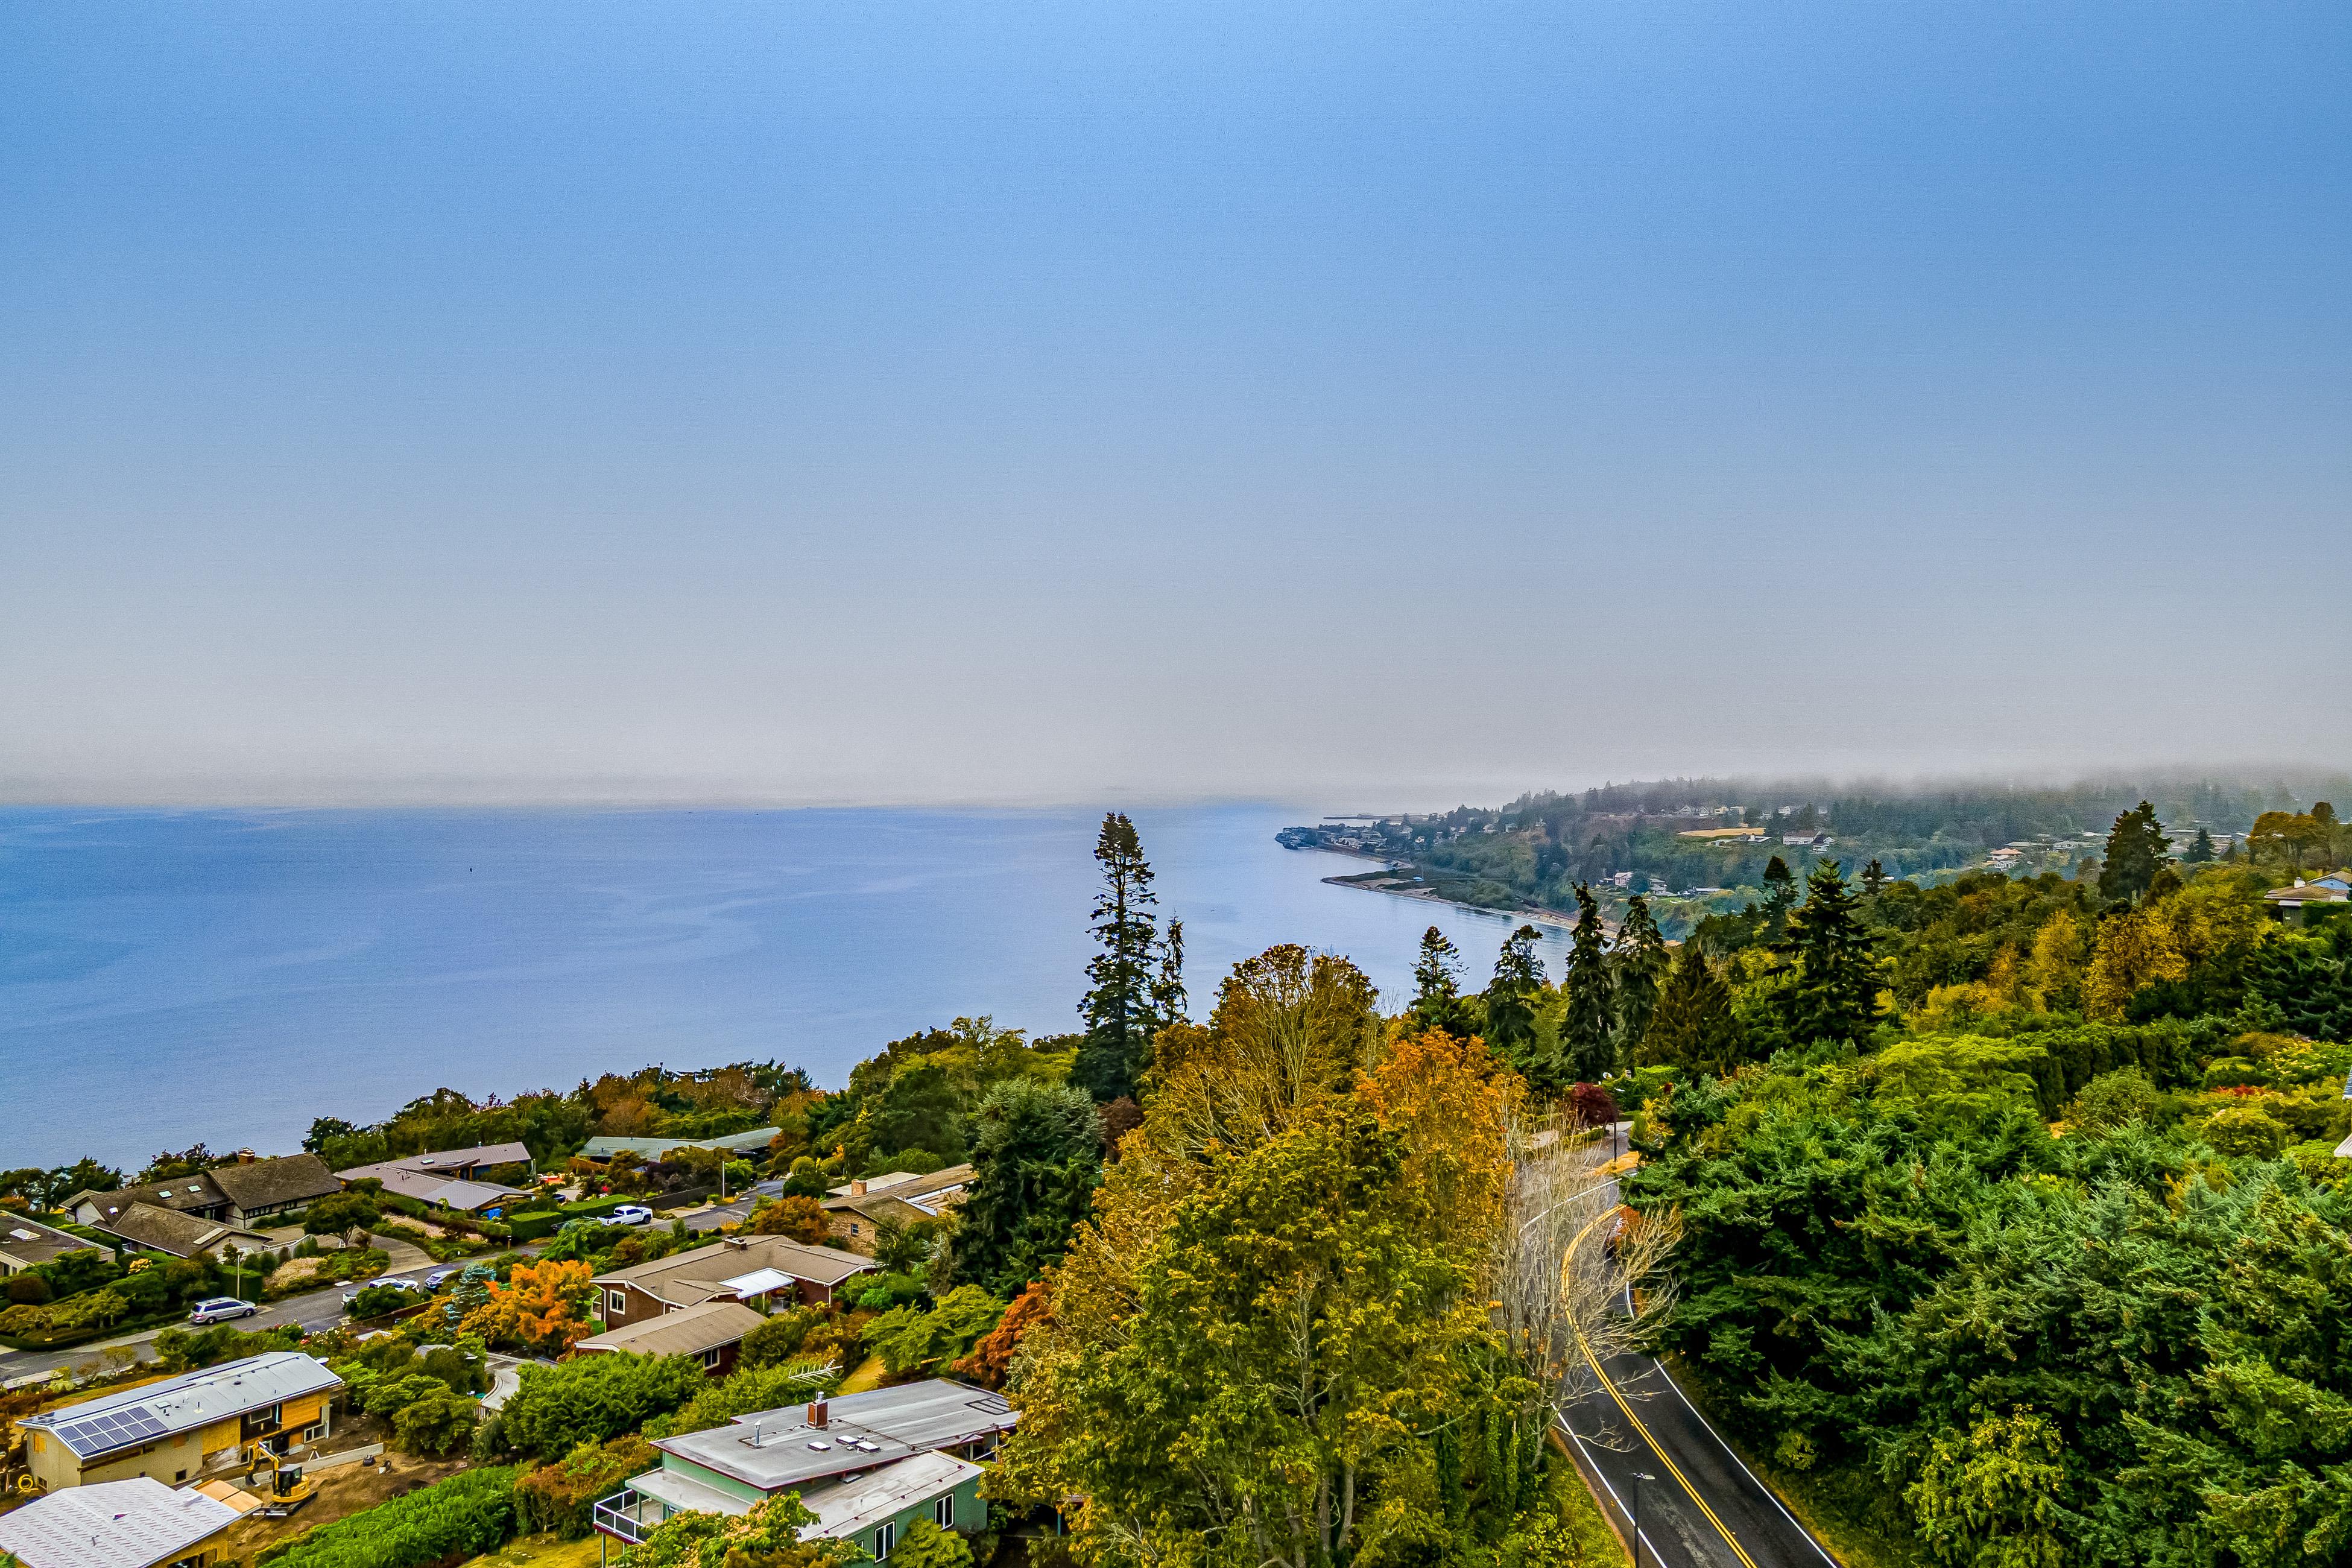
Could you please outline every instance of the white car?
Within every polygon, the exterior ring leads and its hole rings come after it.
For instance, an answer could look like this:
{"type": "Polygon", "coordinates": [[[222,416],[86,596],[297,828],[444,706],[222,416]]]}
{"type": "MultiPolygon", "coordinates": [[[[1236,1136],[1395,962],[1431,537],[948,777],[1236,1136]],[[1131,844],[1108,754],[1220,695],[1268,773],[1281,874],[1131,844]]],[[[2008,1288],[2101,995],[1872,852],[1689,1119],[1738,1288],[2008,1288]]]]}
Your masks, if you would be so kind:
{"type": "Polygon", "coordinates": [[[213,1298],[199,1301],[189,1315],[188,1321],[193,1324],[206,1325],[238,1318],[254,1316],[259,1309],[254,1304],[236,1298],[213,1298]]]}
{"type": "Polygon", "coordinates": [[[605,1222],[610,1225],[635,1226],[647,1224],[654,1218],[651,1208],[640,1205],[625,1205],[615,1207],[605,1222]]]}
{"type": "Polygon", "coordinates": [[[394,1277],[383,1277],[364,1282],[344,1292],[341,1300],[346,1308],[352,1304],[362,1291],[377,1287],[388,1287],[409,1291],[420,1290],[425,1289],[417,1280],[394,1277]]]}

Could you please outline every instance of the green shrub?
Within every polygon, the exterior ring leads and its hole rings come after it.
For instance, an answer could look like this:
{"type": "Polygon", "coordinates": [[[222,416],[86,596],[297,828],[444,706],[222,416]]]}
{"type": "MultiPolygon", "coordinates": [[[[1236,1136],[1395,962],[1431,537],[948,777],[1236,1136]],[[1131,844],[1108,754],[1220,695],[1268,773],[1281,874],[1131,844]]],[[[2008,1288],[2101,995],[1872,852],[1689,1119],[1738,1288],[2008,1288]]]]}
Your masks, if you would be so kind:
{"type": "Polygon", "coordinates": [[[299,1535],[262,1552],[258,1561],[289,1568],[410,1568],[481,1554],[499,1547],[515,1531],[514,1470],[508,1467],[467,1470],[425,1489],[299,1535]]]}
{"type": "Polygon", "coordinates": [[[421,1293],[389,1285],[369,1286],[359,1291],[350,1309],[352,1317],[364,1319],[388,1315],[417,1303],[422,1298],[421,1293]]]}
{"type": "Polygon", "coordinates": [[[527,1365],[520,1371],[520,1386],[485,1433],[488,1444],[544,1459],[572,1454],[583,1442],[600,1442],[639,1428],[650,1418],[677,1409],[702,1390],[708,1381],[698,1359],[604,1353],[584,1356],[551,1366],[527,1365]]]}
{"type": "Polygon", "coordinates": [[[52,1300],[53,1293],[47,1280],[37,1274],[24,1271],[10,1278],[7,1286],[7,1300],[13,1305],[44,1305],[52,1300]]]}
{"type": "Polygon", "coordinates": [[[950,1292],[928,1313],[909,1305],[897,1308],[868,1323],[865,1332],[866,1344],[881,1355],[893,1376],[923,1369],[938,1370],[969,1353],[974,1344],[993,1328],[1005,1310],[1005,1305],[978,1287],[966,1284],[950,1292]]]}
{"type": "Polygon", "coordinates": [[[551,1532],[569,1540],[584,1539],[593,1530],[593,1505],[619,1489],[627,1479],[654,1466],[657,1456],[643,1437],[631,1433],[601,1444],[582,1444],[562,1461],[531,1469],[516,1486],[516,1500],[524,1529],[532,1533],[551,1532]]]}

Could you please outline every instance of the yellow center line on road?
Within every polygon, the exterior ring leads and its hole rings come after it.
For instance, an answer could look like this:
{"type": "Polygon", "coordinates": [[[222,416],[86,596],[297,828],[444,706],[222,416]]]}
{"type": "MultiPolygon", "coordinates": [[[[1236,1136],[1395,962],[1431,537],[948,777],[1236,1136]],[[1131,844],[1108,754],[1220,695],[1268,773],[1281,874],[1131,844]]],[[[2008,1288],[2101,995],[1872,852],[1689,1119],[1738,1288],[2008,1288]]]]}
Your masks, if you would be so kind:
{"type": "MultiPolygon", "coordinates": [[[[1605,1371],[1580,1332],[1577,1330],[1578,1346],[1598,1380],[1647,1446],[1725,1541],[1745,1568],[1758,1568],[1755,1562],[1630,1406],[1629,1402],[1605,1371]]],[[[1563,1250],[1562,1272],[1564,1277],[1576,1247],[1619,1206],[1613,1205],[1580,1229],[1563,1250]]]]}

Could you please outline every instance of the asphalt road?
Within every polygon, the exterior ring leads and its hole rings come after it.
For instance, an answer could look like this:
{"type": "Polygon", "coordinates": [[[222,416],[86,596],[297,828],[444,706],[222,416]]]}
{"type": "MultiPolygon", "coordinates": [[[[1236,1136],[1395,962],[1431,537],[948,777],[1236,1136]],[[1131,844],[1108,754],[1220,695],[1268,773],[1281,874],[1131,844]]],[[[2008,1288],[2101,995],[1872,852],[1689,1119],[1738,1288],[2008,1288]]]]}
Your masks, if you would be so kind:
{"type": "MultiPolygon", "coordinates": [[[[252,1317],[233,1320],[230,1325],[243,1331],[257,1332],[296,1322],[312,1333],[331,1327],[344,1319],[342,1294],[352,1286],[340,1283],[264,1307],[252,1317]]],[[[76,1365],[96,1359],[104,1351],[118,1347],[131,1348],[142,1360],[152,1358],[153,1340],[160,1328],[122,1338],[76,1346],[59,1351],[21,1352],[0,1349],[0,1383],[76,1365]]],[[[431,1264],[389,1273],[382,1278],[420,1279],[442,1265],[431,1264]]]]}
{"type": "MultiPolygon", "coordinates": [[[[1640,1538],[1637,1568],[1654,1563],[1665,1568],[1836,1568],[1835,1561],[1754,1475],[1694,1406],[1664,1366],[1653,1358],[1627,1353],[1601,1360],[1596,1384],[1568,1415],[1567,1436],[1586,1465],[1601,1479],[1603,1494],[1627,1539],[1640,1538]]],[[[1601,1194],[1612,1206],[1617,1201],[1613,1178],[1601,1194]]]]}
{"type": "Polygon", "coordinates": [[[724,1225],[737,1223],[746,1218],[758,1200],[782,1193],[783,1184],[781,1180],[760,1183],[742,1196],[729,1204],[711,1207],[686,1216],[685,1222],[690,1232],[700,1234],[715,1231],[724,1225]]]}

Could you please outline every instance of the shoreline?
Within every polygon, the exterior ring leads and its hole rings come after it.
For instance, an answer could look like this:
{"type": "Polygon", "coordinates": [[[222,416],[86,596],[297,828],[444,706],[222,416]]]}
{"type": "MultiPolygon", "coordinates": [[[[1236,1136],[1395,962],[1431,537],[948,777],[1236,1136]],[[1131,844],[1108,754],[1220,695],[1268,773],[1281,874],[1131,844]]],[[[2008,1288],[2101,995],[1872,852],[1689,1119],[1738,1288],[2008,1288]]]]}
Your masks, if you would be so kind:
{"type": "MultiPolygon", "coordinates": [[[[1320,879],[1328,885],[1412,899],[1423,902],[1436,903],[1473,913],[1496,916],[1506,921],[1517,920],[1558,931],[1564,937],[1573,934],[1575,917],[1563,917],[1555,911],[1525,909],[1507,910],[1446,898],[1433,889],[1380,886],[1343,877],[1327,877],[1320,879]]],[[[1383,858],[1360,855],[1363,858],[1380,859],[1383,858]]]]}

